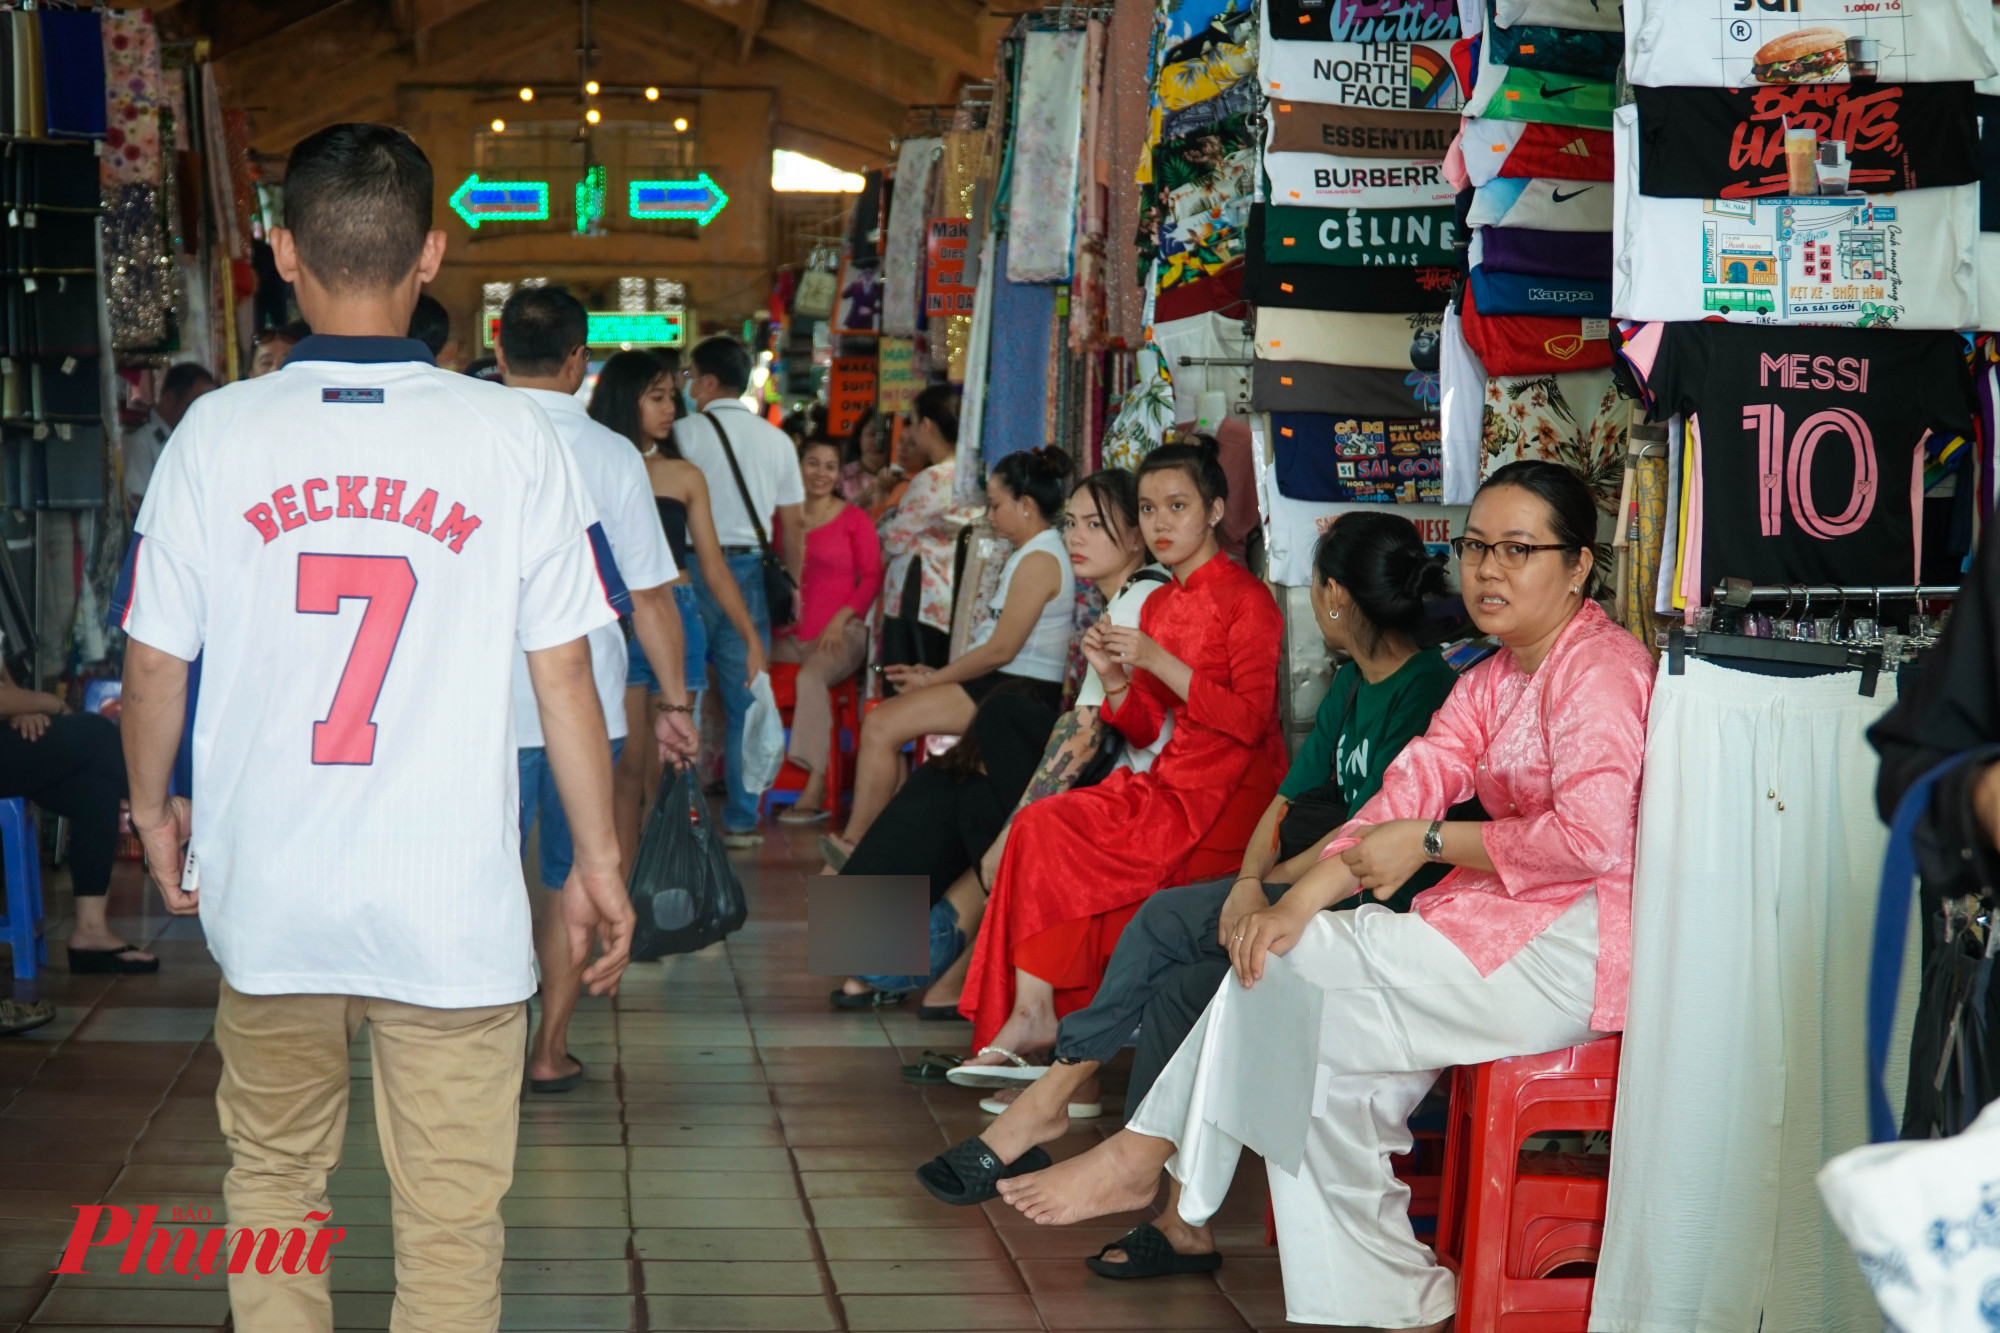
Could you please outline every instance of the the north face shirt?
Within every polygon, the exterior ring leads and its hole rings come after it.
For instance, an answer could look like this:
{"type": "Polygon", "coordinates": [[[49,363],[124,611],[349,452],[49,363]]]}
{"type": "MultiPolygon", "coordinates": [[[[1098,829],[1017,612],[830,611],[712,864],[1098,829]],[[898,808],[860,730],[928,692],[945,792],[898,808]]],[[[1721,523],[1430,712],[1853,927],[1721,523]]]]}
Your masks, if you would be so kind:
{"type": "MultiPolygon", "coordinates": [[[[1464,100],[1464,91],[1450,61],[1450,41],[1377,41],[1325,42],[1278,40],[1267,34],[1258,49],[1258,74],[1265,92],[1272,98],[1380,110],[1458,111],[1464,100]]],[[[1268,30],[1270,14],[1263,17],[1268,30]]]]}
{"type": "Polygon", "coordinates": [[[1633,85],[1740,88],[1760,83],[1943,82],[1983,79],[1995,74],[1994,30],[1990,0],[1903,0],[1894,6],[1845,0],[1790,0],[1781,8],[1739,7],[1740,0],[1625,0],[1626,74],[1633,85]],[[1835,30],[1822,58],[1796,62],[1774,62],[1766,46],[1791,34],[1821,27],[1835,30]]]}
{"type": "Polygon", "coordinates": [[[423,344],[408,339],[310,337],[278,373],[222,387],[193,404],[155,468],[113,608],[131,638],[204,667],[193,729],[195,856],[204,934],[229,984],[246,994],[323,993],[374,996],[432,1007],[463,1008],[521,1001],[535,990],[533,943],[519,866],[517,770],[511,687],[514,654],[566,644],[614,621],[627,602],[574,462],[535,401],[513,390],[434,367],[423,344]]]}
{"type": "Polygon", "coordinates": [[[1652,196],[1732,199],[1792,194],[1787,157],[1787,133],[1812,132],[1813,161],[1819,145],[1838,143],[1845,158],[1845,190],[1836,174],[1817,193],[1881,193],[1964,184],[1981,180],[1980,131],[1972,84],[1964,83],[1834,84],[1743,89],[1637,87],[1640,191],[1652,196]]]}
{"type": "Polygon", "coordinates": [[[1934,432],[1954,436],[1972,431],[1962,340],[1956,333],[1810,328],[1763,329],[1705,322],[1668,325],[1647,380],[1654,420],[1685,413],[1697,419],[1702,493],[1701,576],[1704,586],[1732,576],[1760,583],[1876,584],[1917,578],[1925,439],[1934,432]]]}

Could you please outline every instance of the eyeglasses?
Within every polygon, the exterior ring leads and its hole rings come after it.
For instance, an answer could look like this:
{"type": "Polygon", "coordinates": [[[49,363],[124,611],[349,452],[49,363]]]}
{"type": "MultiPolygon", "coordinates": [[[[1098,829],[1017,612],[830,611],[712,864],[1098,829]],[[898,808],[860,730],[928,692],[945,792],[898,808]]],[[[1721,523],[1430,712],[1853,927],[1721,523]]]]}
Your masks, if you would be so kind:
{"type": "Polygon", "coordinates": [[[1524,567],[1531,554],[1540,551],[1573,551],[1578,548],[1565,544],[1531,544],[1516,542],[1490,543],[1462,536],[1451,539],[1450,544],[1454,554],[1463,564],[1478,566],[1490,552],[1502,570],[1517,570],[1524,567]]]}

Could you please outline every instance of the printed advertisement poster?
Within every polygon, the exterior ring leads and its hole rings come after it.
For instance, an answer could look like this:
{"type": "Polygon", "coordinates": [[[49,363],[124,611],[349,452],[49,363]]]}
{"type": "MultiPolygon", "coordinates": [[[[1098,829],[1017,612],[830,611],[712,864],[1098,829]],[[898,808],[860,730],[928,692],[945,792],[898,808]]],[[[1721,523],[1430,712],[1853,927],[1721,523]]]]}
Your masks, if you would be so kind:
{"type": "Polygon", "coordinates": [[[916,395],[924,386],[924,376],[915,368],[913,339],[883,338],[878,342],[878,362],[877,410],[883,415],[890,416],[908,411],[916,395]]]}
{"type": "Polygon", "coordinates": [[[829,432],[835,439],[845,439],[859,424],[862,414],[876,402],[876,359],[872,357],[835,357],[831,363],[828,382],[829,396],[829,432]]]}
{"type": "Polygon", "coordinates": [[[925,303],[926,314],[930,316],[970,315],[973,311],[975,292],[973,285],[967,281],[968,251],[971,243],[972,223],[970,217],[931,218],[927,225],[925,303]]]}

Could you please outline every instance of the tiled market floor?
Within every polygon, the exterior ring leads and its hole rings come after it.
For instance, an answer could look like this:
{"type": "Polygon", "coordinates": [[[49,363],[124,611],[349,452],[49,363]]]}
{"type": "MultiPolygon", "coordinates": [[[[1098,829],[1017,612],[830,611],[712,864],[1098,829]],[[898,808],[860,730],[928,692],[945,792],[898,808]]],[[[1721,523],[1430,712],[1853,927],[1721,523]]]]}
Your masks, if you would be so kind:
{"type": "MultiPolygon", "coordinates": [[[[1218,1224],[1225,1262],[1219,1274],[1125,1283],[1092,1276],[1079,1260],[1144,1216],[1133,1213],[1088,1228],[1038,1229],[998,1204],[959,1210],[929,1199],[910,1173],[917,1162],[986,1124],[969,1090],[904,1085],[896,1066],[928,1049],[964,1050],[967,1025],[919,1022],[913,1011],[831,1012],[824,998],[832,980],[805,975],[805,875],[817,867],[813,831],[773,830],[762,853],[737,858],[753,904],[748,925],[724,945],[695,956],[633,967],[616,1001],[586,1001],[572,1038],[592,1080],[571,1095],[525,1100],[515,1182],[506,1202],[505,1330],[1240,1330],[1283,1326],[1276,1255],[1262,1244],[1264,1189],[1260,1165],[1248,1158],[1218,1224]]],[[[62,921],[53,936],[58,969],[26,984],[0,976],[0,994],[54,998],[62,1014],[51,1028],[0,1043],[0,1333],[29,1328],[211,1330],[230,1326],[223,1281],[105,1273],[51,1278],[77,1204],[105,1202],[220,1209],[219,1183],[227,1161],[212,1100],[221,1062],[209,1034],[218,975],[192,922],[168,922],[142,892],[135,869],[121,866],[112,904],[122,927],[163,955],[162,973],[142,978],[71,977],[61,968],[62,921]]],[[[365,1034],[356,1048],[346,1163],[334,1179],[335,1219],[349,1228],[332,1268],[340,1328],[386,1329],[393,1282],[386,1182],[375,1141],[365,1034]]],[[[1107,1118],[1054,1146],[1059,1158],[1083,1150],[1119,1123],[1116,1076],[1107,1118]]],[[[51,915],[67,910],[60,873],[49,874],[51,915]]]]}

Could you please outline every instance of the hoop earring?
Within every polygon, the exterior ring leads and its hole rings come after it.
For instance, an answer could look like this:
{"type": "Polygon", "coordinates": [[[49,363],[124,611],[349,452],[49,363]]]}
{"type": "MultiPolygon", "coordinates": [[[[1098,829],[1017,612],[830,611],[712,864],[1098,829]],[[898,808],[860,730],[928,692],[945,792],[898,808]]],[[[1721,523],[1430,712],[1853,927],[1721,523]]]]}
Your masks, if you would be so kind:
{"type": "Polygon", "coordinates": [[[1340,613],[1336,611],[1328,611],[1328,620],[1338,620],[1340,617],[1340,613]]]}

